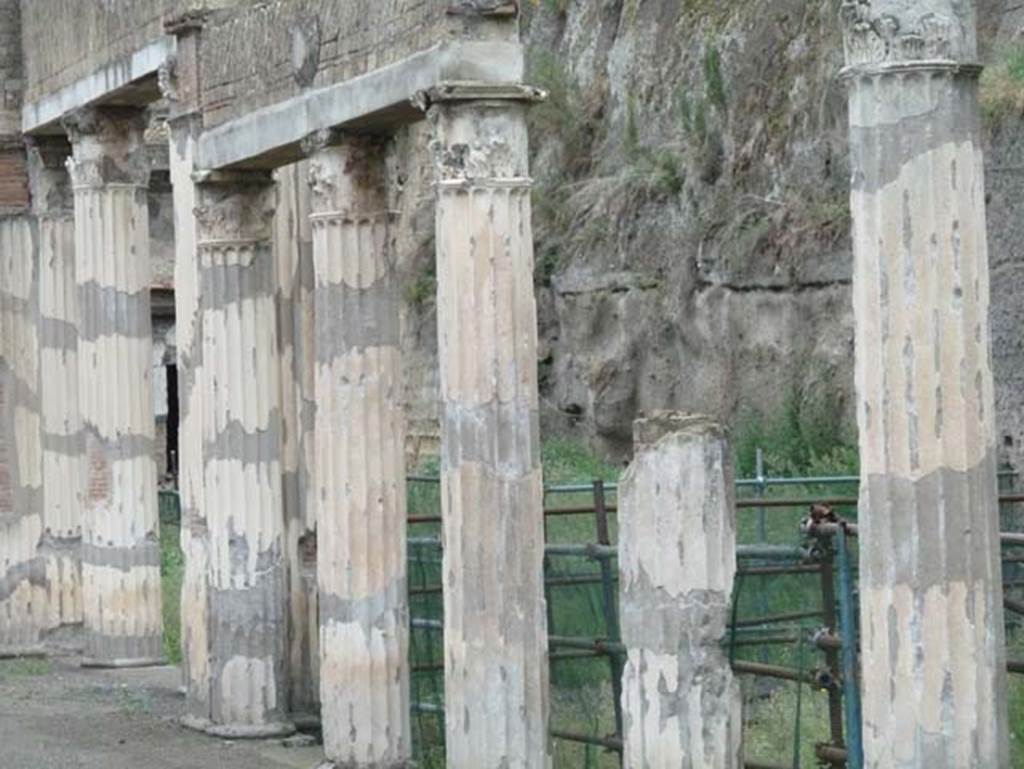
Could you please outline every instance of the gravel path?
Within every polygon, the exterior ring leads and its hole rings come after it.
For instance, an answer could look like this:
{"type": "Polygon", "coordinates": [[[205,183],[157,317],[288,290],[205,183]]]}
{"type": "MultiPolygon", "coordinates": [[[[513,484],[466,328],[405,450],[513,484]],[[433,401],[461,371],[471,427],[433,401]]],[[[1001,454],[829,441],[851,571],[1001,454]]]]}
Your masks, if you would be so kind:
{"type": "Polygon", "coordinates": [[[310,769],[323,757],[319,747],[286,747],[279,741],[233,742],[207,737],[178,726],[177,719],[183,711],[184,699],[178,692],[180,673],[175,667],[117,671],[80,669],[74,657],[49,660],[0,660],[0,769],[231,769],[310,769]]]}

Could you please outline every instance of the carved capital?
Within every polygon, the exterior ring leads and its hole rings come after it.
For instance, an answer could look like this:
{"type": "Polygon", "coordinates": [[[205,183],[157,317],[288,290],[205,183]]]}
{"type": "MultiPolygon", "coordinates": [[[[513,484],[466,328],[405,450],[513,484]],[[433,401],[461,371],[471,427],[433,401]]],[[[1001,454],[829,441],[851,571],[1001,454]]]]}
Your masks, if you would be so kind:
{"type": "Polygon", "coordinates": [[[312,197],[313,212],[346,214],[352,211],[377,213],[387,211],[385,141],[378,137],[331,132],[326,135],[321,131],[317,136],[322,143],[310,155],[308,179],[312,197]]]}
{"type": "Polygon", "coordinates": [[[977,57],[975,23],[970,4],[955,0],[843,0],[840,11],[847,67],[852,69],[903,63],[940,61],[958,64],[973,64],[977,57]]]}
{"type": "Polygon", "coordinates": [[[102,186],[108,184],[132,184],[140,186],[148,186],[150,167],[144,137],[146,126],[145,116],[141,110],[132,108],[84,108],[65,115],[62,123],[73,147],[73,155],[67,162],[74,186],[102,186]]]}
{"type": "Polygon", "coordinates": [[[251,243],[271,239],[276,203],[276,184],[269,172],[201,172],[194,174],[193,178],[197,186],[196,196],[197,204],[194,210],[198,232],[198,244],[251,243]]]}
{"type": "Polygon", "coordinates": [[[73,198],[67,164],[71,151],[71,147],[64,137],[34,137],[26,140],[28,169],[33,210],[39,216],[60,216],[69,215],[73,208],[73,198]]]}

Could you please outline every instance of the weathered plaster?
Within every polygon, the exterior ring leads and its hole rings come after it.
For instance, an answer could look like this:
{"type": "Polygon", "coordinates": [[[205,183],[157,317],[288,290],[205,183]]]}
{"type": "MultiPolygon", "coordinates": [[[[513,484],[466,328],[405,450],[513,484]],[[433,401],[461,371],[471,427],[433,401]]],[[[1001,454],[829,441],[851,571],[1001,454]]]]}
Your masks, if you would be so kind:
{"type": "Polygon", "coordinates": [[[634,459],[620,486],[619,543],[620,597],[623,641],[628,651],[623,675],[624,765],[627,769],[654,769],[662,767],[737,769],[741,768],[741,694],[721,643],[727,631],[735,570],[736,534],[730,452],[723,429],[709,418],[668,412],[636,422],[634,459]]]}
{"type": "Polygon", "coordinates": [[[199,338],[193,337],[192,348],[200,347],[195,386],[201,440],[191,439],[192,449],[201,452],[202,522],[195,545],[209,561],[205,586],[200,575],[193,577],[189,620],[208,622],[190,641],[193,645],[206,634],[208,661],[190,668],[190,686],[195,689],[190,723],[218,736],[261,737],[290,733],[295,727],[288,719],[289,627],[281,426],[282,397],[276,300],[277,273],[271,233],[277,189],[268,174],[197,176],[194,196],[196,263],[183,277],[195,280],[199,338]],[[208,695],[208,713],[200,711],[208,695]],[[196,677],[206,674],[208,683],[196,677]]]}
{"type": "Polygon", "coordinates": [[[520,89],[477,89],[468,100],[445,90],[420,101],[429,104],[438,193],[436,217],[438,294],[437,305],[443,424],[442,506],[444,518],[445,688],[448,764],[453,767],[472,766],[484,769],[542,769],[551,765],[548,725],[547,627],[543,583],[542,475],[535,427],[523,429],[520,420],[535,421],[538,406],[536,305],[533,290],[533,250],[524,94],[520,89]],[[478,414],[495,432],[462,429],[466,414],[478,414]]]}
{"type": "Polygon", "coordinates": [[[872,769],[913,769],[974,766],[1008,767],[1005,663],[996,472],[996,431],[989,330],[989,285],[983,173],[979,140],[973,4],[948,0],[845,4],[853,171],[854,307],[856,330],[856,383],[861,462],[860,563],[865,765],[872,769]]]}
{"type": "Polygon", "coordinates": [[[86,660],[89,664],[121,666],[162,662],[163,652],[160,573],[151,554],[158,539],[156,467],[152,452],[155,427],[151,376],[152,349],[148,292],[150,278],[148,217],[145,191],[148,180],[148,163],[143,139],[144,121],[140,113],[127,110],[85,110],[66,117],[65,125],[72,142],[73,154],[67,165],[74,191],[74,265],[80,333],[78,341],[78,387],[80,418],[86,436],[82,520],[82,570],[86,660]],[[126,569],[110,565],[123,561],[125,551],[139,550],[126,569]]]}
{"type": "Polygon", "coordinates": [[[402,365],[399,344],[399,309],[390,213],[387,208],[385,149],[381,140],[341,136],[336,146],[308,142],[316,305],[315,420],[319,605],[321,695],[325,753],[332,766],[351,768],[405,767],[412,755],[409,695],[409,642],[406,564],[405,420],[402,399],[402,365]]]}

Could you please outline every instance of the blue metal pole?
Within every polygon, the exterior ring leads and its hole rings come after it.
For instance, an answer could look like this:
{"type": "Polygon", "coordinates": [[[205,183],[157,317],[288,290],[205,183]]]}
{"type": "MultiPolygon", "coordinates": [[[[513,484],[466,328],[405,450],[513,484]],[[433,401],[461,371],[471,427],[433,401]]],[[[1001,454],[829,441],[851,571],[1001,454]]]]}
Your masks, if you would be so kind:
{"type": "Polygon", "coordinates": [[[848,769],[863,769],[862,715],[857,666],[857,635],[851,570],[845,529],[836,533],[837,556],[839,575],[839,587],[840,632],[842,643],[842,665],[848,769]]]}

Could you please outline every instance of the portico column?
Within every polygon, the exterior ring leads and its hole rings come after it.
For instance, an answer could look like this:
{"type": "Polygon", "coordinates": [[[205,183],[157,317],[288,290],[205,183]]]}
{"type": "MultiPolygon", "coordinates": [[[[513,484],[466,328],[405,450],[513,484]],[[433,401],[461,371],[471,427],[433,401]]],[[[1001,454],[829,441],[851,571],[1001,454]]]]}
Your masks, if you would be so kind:
{"type": "Polygon", "coordinates": [[[537,387],[537,318],[533,287],[533,258],[526,108],[537,92],[525,87],[445,86],[425,95],[433,128],[437,184],[438,333],[442,401],[442,503],[443,515],[447,760],[452,769],[540,769],[551,764],[548,730],[548,650],[543,578],[544,543],[537,387]]]}
{"type": "Polygon", "coordinates": [[[963,0],[847,0],[842,6],[850,111],[857,391],[861,470],[860,602],[865,766],[875,769],[943,769],[1008,766],[1005,662],[996,472],[996,437],[989,329],[989,282],[984,185],[977,98],[979,73],[973,4],[963,0]]]}
{"type": "Polygon", "coordinates": [[[198,375],[204,480],[202,497],[208,529],[209,575],[207,584],[210,723],[204,726],[209,733],[230,737],[267,737],[294,731],[287,717],[288,619],[281,456],[281,386],[275,297],[277,277],[271,230],[277,191],[268,173],[198,173],[195,207],[197,232],[199,325],[202,337],[198,375]]]}
{"type": "Polygon", "coordinates": [[[150,263],[147,197],[149,166],[143,136],[145,121],[137,110],[89,109],[74,114],[65,121],[74,151],[68,165],[74,187],[76,279],[79,309],[79,401],[85,436],[86,469],[84,482],[82,559],[86,664],[105,666],[138,666],[163,662],[159,534],[154,443],[155,424],[151,375],[150,263]]]}
{"type": "Polygon", "coordinates": [[[46,564],[38,549],[44,530],[41,488],[41,471],[38,322],[38,254],[37,231],[29,206],[24,150],[21,141],[0,142],[0,167],[8,174],[0,194],[0,657],[38,651],[49,616],[46,564]]]}
{"type": "Polygon", "coordinates": [[[408,647],[409,643],[406,565],[406,490],[404,456],[405,418],[403,410],[398,291],[386,185],[384,145],[379,139],[323,135],[309,140],[316,314],[316,422],[315,426],[320,627],[320,692],[325,752],[330,766],[348,769],[399,769],[411,759],[408,647]]]}
{"type": "Polygon", "coordinates": [[[39,325],[44,533],[40,541],[40,555],[45,559],[48,594],[46,627],[53,642],[74,646],[81,643],[81,624],[83,620],[81,558],[84,451],[85,444],[79,407],[78,353],[79,315],[75,269],[73,196],[66,165],[71,149],[64,139],[33,139],[28,155],[33,205],[38,231],[39,265],[39,325]]]}

